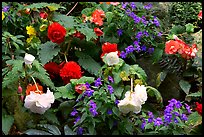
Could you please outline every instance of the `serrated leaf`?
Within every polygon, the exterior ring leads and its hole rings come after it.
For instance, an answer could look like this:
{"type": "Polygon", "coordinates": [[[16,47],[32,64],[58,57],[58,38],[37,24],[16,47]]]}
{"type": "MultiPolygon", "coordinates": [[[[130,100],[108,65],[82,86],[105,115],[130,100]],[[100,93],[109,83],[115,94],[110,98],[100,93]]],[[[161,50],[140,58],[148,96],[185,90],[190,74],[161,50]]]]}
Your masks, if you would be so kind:
{"type": "Polygon", "coordinates": [[[186,96],[189,97],[187,96],[191,97],[202,97],[202,92],[194,92],[196,93],[191,93],[186,96]]]}
{"type": "Polygon", "coordinates": [[[65,125],[64,128],[64,134],[67,135],[76,135],[76,133],[71,130],[68,126],[69,125],[65,125]]]}
{"type": "Polygon", "coordinates": [[[147,86],[146,89],[147,89],[147,93],[150,95],[152,95],[152,94],[156,96],[157,101],[161,104],[163,103],[163,99],[160,92],[155,88],[151,87],[152,86],[147,86]]]}
{"type": "Polygon", "coordinates": [[[143,80],[143,82],[145,82],[147,78],[147,76],[144,70],[140,67],[138,66],[140,65],[134,64],[136,65],[131,65],[129,70],[130,72],[130,74],[135,74],[139,77],[138,78],[143,80]]]}
{"type": "Polygon", "coordinates": [[[70,83],[65,86],[58,87],[56,88],[58,92],[62,93],[61,94],[61,97],[65,99],[71,99],[75,98],[75,96],[70,83]]]}
{"type": "Polygon", "coordinates": [[[8,135],[9,132],[12,125],[13,125],[14,121],[14,119],[12,115],[2,115],[2,130],[5,135],[8,135]]]}
{"type": "Polygon", "coordinates": [[[202,124],[202,116],[197,113],[199,112],[196,111],[194,112],[192,112],[188,117],[188,119],[187,124],[192,125],[194,127],[198,126],[198,125],[202,124]]]}
{"type": "Polygon", "coordinates": [[[26,8],[35,9],[44,8],[50,6],[54,7],[55,9],[56,10],[60,8],[61,6],[59,4],[53,3],[48,3],[43,2],[39,3],[34,3],[27,6],[23,6],[23,9],[28,9],[26,8]]]}
{"type": "Polygon", "coordinates": [[[186,31],[184,26],[178,25],[177,26],[173,26],[173,28],[169,31],[173,34],[181,34],[185,32],[186,31]]]}
{"type": "Polygon", "coordinates": [[[94,77],[89,77],[83,76],[79,79],[72,79],[71,78],[70,83],[74,85],[81,84],[85,84],[87,82],[90,84],[94,82],[94,77]]]}
{"type": "Polygon", "coordinates": [[[36,126],[42,127],[48,130],[48,132],[52,134],[53,135],[61,135],[61,133],[57,126],[48,124],[39,124],[36,126]]]}
{"type": "Polygon", "coordinates": [[[78,30],[76,31],[78,31],[85,35],[86,36],[86,40],[89,41],[92,39],[96,39],[97,37],[94,31],[92,30],[94,29],[91,29],[86,26],[82,26],[80,27],[75,28],[78,30]]]}
{"type": "Polygon", "coordinates": [[[93,7],[91,8],[86,8],[81,11],[81,14],[83,14],[87,16],[90,16],[92,13],[94,9],[93,7]]]}
{"type": "Polygon", "coordinates": [[[53,57],[57,55],[60,50],[60,49],[59,45],[50,41],[49,41],[45,43],[40,45],[39,53],[39,57],[41,62],[43,65],[47,63],[48,62],[53,59],[53,57]]]}
{"type": "Polygon", "coordinates": [[[161,83],[162,82],[163,82],[166,77],[167,73],[167,72],[164,71],[157,74],[156,84],[156,87],[159,87],[161,83]]]}
{"type": "Polygon", "coordinates": [[[107,22],[110,23],[111,22],[113,17],[113,13],[111,12],[106,12],[105,15],[106,13],[107,22]]]}
{"type": "Polygon", "coordinates": [[[72,29],[73,27],[74,29],[75,21],[73,16],[68,16],[60,14],[55,14],[57,13],[54,14],[52,19],[57,22],[59,23],[66,28],[72,29]]]}
{"type": "Polygon", "coordinates": [[[53,135],[49,133],[41,130],[33,129],[29,129],[24,132],[22,133],[29,135],[53,135]]]}
{"type": "Polygon", "coordinates": [[[101,68],[100,64],[97,62],[90,56],[89,55],[82,52],[76,51],[75,54],[79,59],[78,62],[80,65],[82,67],[90,73],[96,76],[98,76],[98,74],[101,68]]]}
{"type": "Polygon", "coordinates": [[[189,82],[184,80],[180,80],[179,83],[180,86],[183,91],[188,95],[189,93],[190,87],[191,89],[191,84],[189,84],[189,82]]]}
{"type": "Polygon", "coordinates": [[[185,25],[186,29],[187,34],[188,33],[190,33],[194,32],[194,25],[190,23],[189,23],[185,25]]]}

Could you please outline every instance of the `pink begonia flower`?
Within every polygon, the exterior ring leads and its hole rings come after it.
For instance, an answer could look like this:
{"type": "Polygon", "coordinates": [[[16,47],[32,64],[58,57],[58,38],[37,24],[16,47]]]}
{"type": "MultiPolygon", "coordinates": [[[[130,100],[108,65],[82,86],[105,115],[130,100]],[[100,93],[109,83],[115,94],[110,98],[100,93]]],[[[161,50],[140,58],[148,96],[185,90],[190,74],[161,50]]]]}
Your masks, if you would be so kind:
{"type": "Polygon", "coordinates": [[[119,60],[118,51],[114,52],[112,52],[108,53],[103,56],[103,61],[110,66],[111,66],[115,65],[119,63],[119,60]]]}
{"type": "Polygon", "coordinates": [[[29,95],[26,96],[24,106],[25,107],[31,110],[31,112],[35,113],[44,114],[46,110],[47,110],[51,107],[51,103],[54,103],[55,98],[54,97],[53,92],[50,91],[48,87],[47,92],[48,93],[38,94],[33,91],[31,91],[29,95]]]}

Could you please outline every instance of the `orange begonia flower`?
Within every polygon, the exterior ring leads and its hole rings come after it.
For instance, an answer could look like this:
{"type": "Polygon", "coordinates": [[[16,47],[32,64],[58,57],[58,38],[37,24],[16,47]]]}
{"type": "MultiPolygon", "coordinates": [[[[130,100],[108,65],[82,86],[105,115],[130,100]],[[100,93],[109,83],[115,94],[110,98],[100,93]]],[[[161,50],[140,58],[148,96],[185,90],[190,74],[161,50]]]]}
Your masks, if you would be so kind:
{"type": "Polygon", "coordinates": [[[34,85],[30,84],[27,86],[26,92],[26,96],[30,94],[30,91],[34,91],[35,93],[42,94],[43,92],[43,87],[37,83],[38,91],[35,84],[34,85]]]}

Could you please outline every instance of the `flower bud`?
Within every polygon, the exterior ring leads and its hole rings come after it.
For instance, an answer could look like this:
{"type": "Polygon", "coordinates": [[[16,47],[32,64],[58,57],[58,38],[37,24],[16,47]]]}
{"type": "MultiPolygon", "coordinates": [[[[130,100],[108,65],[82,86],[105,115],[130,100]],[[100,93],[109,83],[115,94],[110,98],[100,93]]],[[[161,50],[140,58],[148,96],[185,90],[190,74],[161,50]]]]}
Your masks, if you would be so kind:
{"type": "Polygon", "coordinates": [[[25,64],[32,64],[33,60],[34,62],[35,57],[33,55],[26,53],[24,59],[25,64]]]}
{"type": "Polygon", "coordinates": [[[18,91],[17,91],[20,95],[22,92],[22,88],[19,84],[18,91]]]}
{"type": "Polygon", "coordinates": [[[23,103],[24,99],[24,95],[21,95],[20,98],[20,99],[23,103]]]}

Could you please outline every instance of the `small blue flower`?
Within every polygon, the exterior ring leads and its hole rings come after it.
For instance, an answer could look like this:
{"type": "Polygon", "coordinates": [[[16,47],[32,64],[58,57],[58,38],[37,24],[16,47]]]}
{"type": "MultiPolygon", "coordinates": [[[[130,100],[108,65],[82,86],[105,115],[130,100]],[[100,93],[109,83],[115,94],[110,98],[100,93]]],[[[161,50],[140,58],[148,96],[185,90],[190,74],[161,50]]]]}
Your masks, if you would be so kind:
{"type": "Polygon", "coordinates": [[[74,123],[75,124],[81,119],[79,115],[75,120],[74,123]]]}
{"type": "Polygon", "coordinates": [[[73,116],[74,116],[78,113],[76,109],[74,108],[70,115],[73,116]]]}
{"type": "Polygon", "coordinates": [[[77,130],[77,135],[82,135],[83,133],[83,128],[82,127],[78,127],[77,130]]]}
{"type": "Polygon", "coordinates": [[[116,99],[115,102],[116,105],[120,102],[116,99]]]}
{"type": "Polygon", "coordinates": [[[107,86],[110,94],[112,94],[114,91],[113,87],[110,85],[107,86]]]}
{"type": "Polygon", "coordinates": [[[160,32],[156,35],[159,37],[163,36],[162,35],[162,32],[160,32]]]}
{"type": "Polygon", "coordinates": [[[147,49],[145,45],[144,44],[141,48],[142,51],[146,51],[146,49],[147,49]]]}
{"type": "Polygon", "coordinates": [[[133,2],[131,2],[130,5],[132,8],[133,9],[137,8],[136,7],[135,3],[133,2]]]}
{"type": "Polygon", "coordinates": [[[184,114],[181,114],[180,118],[182,119],[180,120],[187,121],[188,119],[186,115],[187,114],[182,113],[184,114]]]}
{"type": "Polygon", "coordinates": [[[110,76],[108,76],[108,78],[109,82],[114,83],[114,79],[110,76]]]}
{"type": "Polygon", "coordinates": [[[92,116],[96,116],[98,113],[95,108],[89,108],[90,113],[91,111],[92,116]]]}
{"type": "Polygon", "coordinates": [[[162,119],[158,117],[159,118],[154,119],[154,126],[159,126],[163,124],[163,123],[162,119]]]}
{"type": "Polygon", "coordinates": [[[148,49],[149,54],[152,54],[154,52],[154,48],[153,47],[148,49]]]}
{"type": "Polygon", "coordinates": [[[4,12],[8,12],[10,8],[10,6],[4,6],[2,10],[4,12]]]}
{"type": "Polygon", "coordinates": [[[121,50],[120,57],[124,59],[124,57],[125,59],[127,55],[126,52],[122,51],[121,50]]]}
{"type": "Polygon", "coordinates": [[[108,109],[107,114],[110,115],[113,113],[111,109],[108,109]]]}
{"type": "Polygon", "coordinates": [[[188,113],[190,114],[191,112],[190,106],[189,105],[185,103],[185,107],[188,113]]]}
{"type": "Polygon", "coordinates": [[[118,36],[121,36],[123,34],[123,30],[122,29],[118,29],[117,32],[118,36]]]}
{"type": "Polygon", "coordinates": [[[98,78],[98,79],[94,81],[96,87],[100,87],[98,86],[102,85],[101,78],[98,78]]]}

